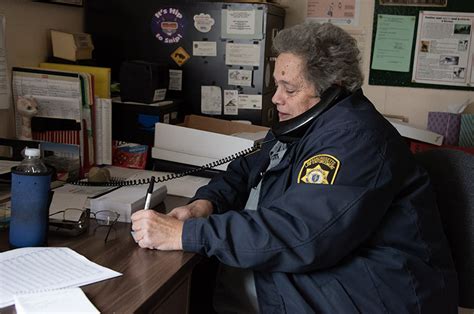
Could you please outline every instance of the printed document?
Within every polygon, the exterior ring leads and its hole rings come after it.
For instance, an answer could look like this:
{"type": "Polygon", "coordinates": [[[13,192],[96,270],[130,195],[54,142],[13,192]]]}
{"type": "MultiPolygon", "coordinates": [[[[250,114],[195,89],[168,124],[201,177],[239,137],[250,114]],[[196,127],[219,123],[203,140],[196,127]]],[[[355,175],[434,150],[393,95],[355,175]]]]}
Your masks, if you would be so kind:
{"type": "Polygon", "coordinates": [[[69,288],[65,289],[60,289],[44,292],[15,295],[15,307],[18,314],[26,313],[69,313],[72,311],[75,313],[100,313],[96,307],[91,302],[80,288],[69,288]]]}
{"type": "Polygon", "coordinates": [[[92,262],[83,256],[68,248],[54,247],[38,247],[36,248],[22,248],[0,253],[0,279],[2,283],[0,286],[0,308],[14,304],[14,295],[23,293],[36,292],[72,287],[77,287],[119,276],[122,274],[92,262]]]}

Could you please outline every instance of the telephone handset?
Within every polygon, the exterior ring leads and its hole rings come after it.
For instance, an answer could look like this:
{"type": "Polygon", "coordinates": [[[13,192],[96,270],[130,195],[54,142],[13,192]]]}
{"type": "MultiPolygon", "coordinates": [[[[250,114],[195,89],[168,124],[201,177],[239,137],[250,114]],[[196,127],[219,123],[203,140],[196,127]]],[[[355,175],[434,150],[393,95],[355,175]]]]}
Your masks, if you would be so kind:
{"type": "Polygon", "coordinates": [[[341,86],[333,85],[325,91],[320,97],[320,101],[314,106],[305,112],[291,119],[285,121],[279,122],[273,127],[271,131],[273,134],[280,142],[287,143],[294,141],[302,137],[308,128],[315,119],[339,101],[344,95],[344,90],[341,86]]]}
{"type": "MultiPolygon", "coordinates": [[[[344,89],[338,85],[333,85],[320,96],[320,100],[317,104],[307,111],[296,117],[276,124],[271,130],[275,138],[269,141],[278,140],[285,143],[294,141],[302,137],[312,122],[324,112],[337,103],[345,94],[344,89]]],[[[238,158],[258,151],[263,143],[256,143],[255,145],[232,155],[194,169],[154,178],[154,183],[160,183],[189,175],[224,164],[238,158]]],[[[78,181],[70,182],[70,184],[89,186],[131,186],[136,185],[149,184],[151,179],[125,180],[112,179],[110,182],[90,182],[82,180],[78,181]]]]}

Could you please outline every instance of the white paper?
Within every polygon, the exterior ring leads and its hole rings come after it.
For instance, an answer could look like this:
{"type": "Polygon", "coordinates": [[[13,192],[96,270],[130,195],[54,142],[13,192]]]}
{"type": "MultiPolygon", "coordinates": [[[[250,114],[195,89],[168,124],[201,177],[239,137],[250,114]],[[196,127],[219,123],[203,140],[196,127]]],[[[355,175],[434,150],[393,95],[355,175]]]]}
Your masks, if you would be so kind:
{"type": "Polygon", "coordinates": [[[238,97],[238,103],[239,109],[262,109],[262,95],[257,95],[239,94],[238,97]]]}
{"type": "Polygon", "coordinates": [[[7,251],[0,254],[0,278],[2,278],[2,285],[0,285],[0,307],[5,307],[14,303],[14,295],[22,293],[42,291],[70,287],[76,287],[104,280],[122,275],[122,274],[92,262],[83,256],[68,248],[52,247],[39,247],[37,248],[24,248],[7,251]]]}
{"type": "Polygon", "coordinates": [[[356,26],[359,24],[360,4],[360,0],[341,0],[337,1],[331,0],[307,0],[307,20],[318,21],[316,22],[323,23],[328,22],[339,25],[345,25],[356,26]]]}
{"type": "Polygon", "coordinates": [[[217,86],[201,86],[201,112],[205,114],[218,115],[222,114],[222,101],[221,88],[217,86]]]}
{"type": "Polygon", "coordinates": [[[49,208],[49,212],[50,218],[60,220],[64,219],[65,220],[77,222],[79,221],[83,210],[88,202],[88,196],[83,194],[76,194],[59,192],[55,191],[49,208]],[[58,213],[66,209],[79,209],[77,210],[69,210],[65,213],[58,213]]]}
{"type": "Polygon", "coordinates": [[[10,106],[10,93],[9,82],[7,72],[8,67],[7,66],[7,61],[6,59],[7,55],[5,34],[6,28],[6,19],[4,15],[0,15],[0,109],[8,109],[10,106]]]}
{"type": "Polygon", "coordinates": [[[357,26],[359,23],[360,0],[341,0],[337,1],[331,0],[308,0],[307,9],[307,15],[306,20],[315,21],[321,23],[329,22],[338,25],[346,25],[357,26]]]}
{"type": "Polygon", "coordinates": [[[155,102],[164,100],[166,96],[166,88],[164,89],[156,89],[154,93],[153,100],[155,102]]]}
{"type": "Polygon", "coordinates": [[[13,96],[24,95],[54,97],[72,98],[81,99],[81,89],[79,80],[75,77],[68,78],[70,77],[61,76],[60,79],[56,79],[53,74],[46,77],[44,75],[37,73],[32,73],[17,71],[13,72],[13,96]]]}
{"type": "Polygon", "coordinates": [[[469,86],[473,81],[473,70],[474,54],[472,42],[474,39],[472,26],[474,26],[474,13],[458,12],[450,12],[420,11],[412,78],[413,82],[420,83],[459,86],[469,86]]]}
{"type": "Polygon", "coordinates": [[[238,115],[238,91],[236,90],[224,90],[224,114],[227,115],[238,115]]]}
{"type": "Polygon", "coordinates": [[[9,173],[11,172],[11,168],[18,165],[20,163],[19,161],[1,160],[0,161],[0,175],[2,174],[9,173]]]}
{"type": "MultiPolygon", "coordinates": [[[[109,210],[114,211],[120,214],[118,221],[123,222],[131,222],[130,216],[135,210],[144,209],[146,193],[147,195],[148,184],[140,184],[142,185],[125,186],[99,197],[90,199],[90,208],[93,213],[102,210],[109,210]]],[[[151,199],[150,207],[154,207],[163,201],[167,193],[167,189],[165,185],[161,183],[155,183],[151,199]]],[[[136,171],[125,180],[143,180],[148,179],[156,174],[150,171],[136,171]]],[[[114,176],[116,174],[110,173],[114,176]]]]}
{"type": "Polygon", "coordinates": [[[245,86],[249,86],[249,88],[252,84],[252,77],[253,71],[251,70],[233,69],[229,69],[228,72],[228,85],[245,86]]]}
{"type": "Polygon", "coordinates": [[[193,55],[196,56],[217,56],[217,43],[213,41],[193,41],[193,55]]]}
{"type": "MultiPolygon", "coordinates": [[[[190,198],[194,196],[197,190],[201,187],[209,183],[210,179],[201,177],[193,176],[184,176],[186,177],[177,178],[166,182],[167,189],[169,195],[181,196],[190,198]]],[[[172,174],[168,172],[156,172],[156,176],[160,176],[159,177],[172,174]]]]}
{"type": "Polygon", "coordinates": [[[95,113],[95,126],[96,162],[97,165],[112,165],[112,103],[111,99],[100,98],[96,98],[95,113]]]}
{"type": "Polygon", "coordinates": [[[96,307],[91,302],[80,288],[69,288],[65,289],[60,289],[43,292],[21,294],[14,297],[17,314],[38,313],[100,313],[96,307]]]}
{"type": "Polygon", "coordinates": [[[255,34],[255,10],[227,10],[227,21],[226,30],[227,34],[250,35],[255,34]]]}
{"type": "Polygon", "coordinates": [[[36,116],[41,117],[53,118],[66,119],[70,119],[75,120],[80,123],[81,119],[81,109],[80,99],[74,98],[55,97],[43,96],[32,96],[38,104],[38,112],[36,116]]]}
{"type": "Polygon", "coordinates": [[[180,91],[182,90],[182,70],[176,70],[170,69],[169,72],[169,90],[173,90],[180,91]]]}
{"type": "Polygon", "coordinates": [[[257,44],[244,44],[230,43],[226,43],[226,65],[237,65],[260,66],[260,46],[257,44]]]}

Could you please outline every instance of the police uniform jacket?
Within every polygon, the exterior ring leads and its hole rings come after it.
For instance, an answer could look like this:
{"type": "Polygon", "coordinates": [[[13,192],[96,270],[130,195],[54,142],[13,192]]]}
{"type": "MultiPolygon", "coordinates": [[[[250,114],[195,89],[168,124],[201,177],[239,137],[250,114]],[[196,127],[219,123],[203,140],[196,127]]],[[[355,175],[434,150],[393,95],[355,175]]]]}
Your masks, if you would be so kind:
{"type": "Polygon", "coordinates": [[[207,256],[214,256],[224,264],[253,270],[260,310],[266,313],[457,313],[457,280],[447,242],[445,238],[427,173],[417,165],[405,142],[393,127],[375,109],[359,90],[336,104],[315,120],[302,138],[290,144],[285,155],[278,165],[265,172],[269,162],[269,151],[275,142],[267,143],[260,152],[233,161],[223,175],[215,178],[206,186],[199,189],[194,199],[207,199],[214,204],[214,214],[207,218],[195,218],[185,221],[182,236],[183,249],[207,256]],[[258,208],[254,211],[244,209],[250,190],[258,185],[262,181],[258,208]]]}

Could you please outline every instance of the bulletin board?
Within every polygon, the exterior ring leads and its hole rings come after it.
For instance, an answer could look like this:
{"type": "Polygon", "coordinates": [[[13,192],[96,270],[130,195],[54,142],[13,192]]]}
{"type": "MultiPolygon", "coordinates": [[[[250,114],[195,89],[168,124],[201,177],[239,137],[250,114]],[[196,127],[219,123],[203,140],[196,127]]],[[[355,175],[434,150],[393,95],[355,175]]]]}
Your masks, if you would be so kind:
{"type": "MultiPolygon", "coordinates": [[[[416,16],[415,29],[413,36],[413,43],[411,51],[410,70],[407,72],[401,72],[372,69],[372,64],[370,65],[369,80],[369,85],[383,85],[392,86],[415,87],[438,89],[471,90],[474,90],[474,86],[455,86],[445,85],[425,84],[412,82],[412,75],[415,56],[415,52],[419,15],[420,11],[426,11],[467,12],[471,13],[474,12],[474,1],[470,0],[446,0],[446,6],[429,6],[387,5],[380,4],[394,2],[399,3],[404,1],[394,0],[375,0],[372,41],[371,64],[373,59],[375,41],[377,32],[378,18],[378,14],[412,16],[416,16]]],[[[471,45],[471,50],[474,49],[474,41],[471,45]]],[[[411,2],[408,0],[404,2],[411,2]]]]}

